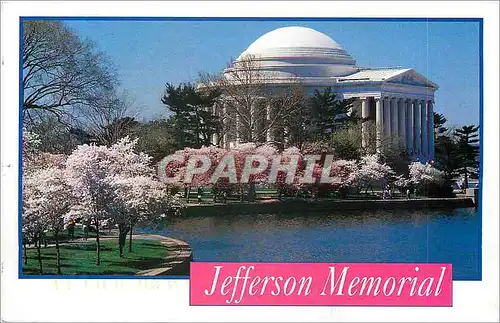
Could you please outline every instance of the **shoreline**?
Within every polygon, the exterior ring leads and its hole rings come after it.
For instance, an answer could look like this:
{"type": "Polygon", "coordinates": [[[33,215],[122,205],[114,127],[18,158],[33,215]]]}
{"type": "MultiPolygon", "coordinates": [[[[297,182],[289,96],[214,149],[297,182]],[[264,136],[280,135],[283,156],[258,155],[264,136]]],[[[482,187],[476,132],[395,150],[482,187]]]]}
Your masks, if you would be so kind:
{"type": "Polygon", "coordinates": [[[169,254],[164,260],[160,267],[153,268],[140,271],[135,274],[137,276],[189,276],[190,270],[190,263],[193,259],[193,254],[192,249],[189,244],[181,240],[157,234],[142,234],[138,236],[142,236],[148,238],[158,239],[162,245],[164,245],[169,254]]]}
{"type": "Polygon", "coordinates": [[[475,207],[473,200],[467,197],[457,197],[455,198],[432,198],[410,199],[376,200],[336,200],[330,199],[318,200],[302,199],[272,200],[252,202],[239,202],[223,204],[222,203],[206,204],[191,204],[182,210],[180,217],[218,216],[236,214],[253,214],[272,213],[285,214],[287,213],[319,211],[326,212],[330,211],[369,210],[428,209],[442,209],[471,208],[475,207]]]}

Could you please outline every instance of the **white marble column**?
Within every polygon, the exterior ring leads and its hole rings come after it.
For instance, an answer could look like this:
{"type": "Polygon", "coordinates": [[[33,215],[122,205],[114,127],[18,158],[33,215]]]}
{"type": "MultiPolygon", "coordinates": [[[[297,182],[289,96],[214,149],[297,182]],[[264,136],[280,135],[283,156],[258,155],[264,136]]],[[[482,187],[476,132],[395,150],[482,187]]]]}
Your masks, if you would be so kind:
{"type": "Polygon", "coordinates": [[[272,127],[270,126],[271,122],[271,106],[268,102],[266,105],[266,141],[269,142],[273,141],[273,139],[272,132],[273,134],[272,127]]]}
{"type": "Polygon", "coordinates": [[[414,131],[414,143],[415,141],[414,150],[414,154],[418,156],[421,154],[421,127],[420,129],[421,118],[420,105],[418,100],[413,100],[412,103],[414,114],[413,113],[414,131]]]}
{"type": "Polygon", "coordinates": [[[256,126],[257,128],[256,116],[257,102],[254,101],[251,105],[250,112],[250,122],[249,126],[250,136],[250,142],[255,142],[257,141],[255,137],[256,135],[256,126]]]}
{"type": "Polygon", "coordinates": [[[421,117],[421,154],[425,159],[426,160],[428,156],[428,129],[427,110],[426,101],[421,99],[420,103],[421,117]]]}
{"type": "Polygon", "coordinates": [[[428,117],[429,123],[428,121],[429,137],[428,156],[430,160],[434,160],[435,148],[434,144],[435,139],[434,124],[434,118],[433,103],[430,99],[427,103],[428,117]]]}
{"type": "Polygon", "coordinates": [[[378,153],[380,153],[380,151],[382,136],[384,127],[383,116],[384,118],[383,111],[383,103],[381,98],[375,96],[374,101],[375,99],[376,125],[376,148],[378,153]]]}
{"type": "Polygon", "coordinates": [[[365,148],[368,146],[369,142],[369,126],[368,122],[369,114],[369,103],[367,98],[366,97],[362,97],[360,98],[361,102],[361,107],[362,127],[362,147],[365,148]]]}
{"type": "Polygon", "coordinates": [[[239,114],[236,110],[235,112],[235,126],[236,130],[235,139],[236,144],[239,144],[240,142],[240,129],[241,131],[240,116],[239,114]]]}
{"type": "Polygon", "coordinates": [[[406,148],[406,109],[404,99],[400,98],[397,102],[398,115],[399,119],[398,118],[399,128],[398,139],[401,143],[404,148],[406,148]]]}
{"type": "Polygon", "coordinates": [[[410,99],[406,99],[404,103],[405,104],[406,114],[406,121],[405,119],[406,127],[406,147],[409,154],[413,155],[414,151],[414,124],[413,119],[414,113],[412,103],[410,99]]]}
{"type": "Polygon", "coordinates": [[[397,103],[398,98],[392,98],[390,99],[391,119],[391,133],[390,135],[392,140],[397,139],[399,127],[398,122],[399,113],[397,103]]]}
{"type": "Polygon", "coordinates": [[[228,148],[228,130],[229,126],[228,124],[227,109],[225,104],[223,102],[222,109],[222,129],[223,135],[222,140],[221,147],[228,148]]]}
{"type": "Polygon", "coordinates": [[[214,133],[212,136],[212,144],[216,146],[218,145],[219,138],[218,133],[214,133]]]}
{"type": "Polygon", "coordinates": [[[383,100],[384,120],[384,137],[390,136],[391,134],[391,115],[390,98],[386,97],[383,100]]]}
{"type": "MultiPolygon", "coordinates": [[[[211,137],[211,141],[212,145],[217,145],[218,143],[218,135],[217,133],[213,133],[211,137]]],[[[215,102],[212,107],[212,111],[211,112],[213,116],[217,116],[217,105],[215,102]]]]}
{"type": "Polygon", "coordinates": [[[285,149],[286,148],[290,141],[290,130],[288,126],[285,126],[283,129],[283,141],[285,145],[285,149]]]}

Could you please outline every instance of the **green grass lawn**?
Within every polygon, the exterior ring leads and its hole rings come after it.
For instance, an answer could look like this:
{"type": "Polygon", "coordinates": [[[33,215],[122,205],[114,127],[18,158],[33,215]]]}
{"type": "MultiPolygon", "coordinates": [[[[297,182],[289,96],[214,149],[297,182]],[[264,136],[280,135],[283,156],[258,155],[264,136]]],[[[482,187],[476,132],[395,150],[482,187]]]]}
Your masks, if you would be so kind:
{"type": "MultiPolygon", "coordinates": [[[[62,230],[59,234],[59,241],[62,242],[66,242],[71,240],[68,234],[68,230],[62,230]]],[[[75,228],[74,233],[74,235],[72,239],[84,238],[85,234],[81,228],[75,228]]],[[[45,235],[45,240],[50,244],[54,244],[55,240],[52,232],[48,231],[45,235]]],[[[88,234],[88,238],[92,238],[96,236],[96,232],[91,230],[88,234]]],[[[105,230],[99,230],[101,231],[101,235],[108,233],[108,230],[104,229],[105,230]]]]}
{"type": "MultiPolygon", "coordinates": [[[[128,239],[124,252],[124,258],[119,257],[117,240],[107,240],[101,241],[101,262],[100,267],[96,265],[95,241],[90,242],[65,244],[60,247],[61,257],[61,269],[63,275],[111,275],[116,274],[127,275],[131,275],[141,270],[150,269],[159,266],[167,255],[167,249],[157,240],[138,239],[133,241],[133,252],[128,252],[128,239]]],[[[56,274],[56,251],[54,247],[41,248],[42,258],[43,274],[56,274]]],[[[27,275],[40,275],[36,248],[27,249],[28,261],[27,265],[23,265],[23,273],[27,275]]]]}

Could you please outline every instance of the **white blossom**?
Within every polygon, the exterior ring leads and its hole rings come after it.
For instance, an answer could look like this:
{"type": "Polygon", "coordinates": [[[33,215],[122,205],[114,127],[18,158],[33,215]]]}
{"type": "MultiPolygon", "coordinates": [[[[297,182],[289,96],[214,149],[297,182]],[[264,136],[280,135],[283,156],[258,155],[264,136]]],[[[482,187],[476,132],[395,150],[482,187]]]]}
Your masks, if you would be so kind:
{"type": "Polygon", "coordinates": [[[26,174],[23,180],[23,232],[31,238],[36,234],[47,230],[56,231],[62,230],[64,226],[64,220],[69,212],[74,201],[71,189],[67,181],[65,169],[56,167],[35,170],[26,174]]]}
{"type": "Polygon", "coordinates": [[[394,171],[389,166],[384,163],[379,162],[378,156],[374,154],[375,155],[367,155],[362,157],[360,161],[356,170],[353,175],[353,181],[360,187],[365,187],[370,185],[383,179],[386,179],[390,176],[394,175],[394,171]]]}
{"type": "Polygon", "coordinates": [[[415,184],[425,185],[431,183],[441,183],[443,180],[443,173],[434,167],[430,163],[423,164],[419,162],[412,162],[409,166],[410,181],[415,184]]]}

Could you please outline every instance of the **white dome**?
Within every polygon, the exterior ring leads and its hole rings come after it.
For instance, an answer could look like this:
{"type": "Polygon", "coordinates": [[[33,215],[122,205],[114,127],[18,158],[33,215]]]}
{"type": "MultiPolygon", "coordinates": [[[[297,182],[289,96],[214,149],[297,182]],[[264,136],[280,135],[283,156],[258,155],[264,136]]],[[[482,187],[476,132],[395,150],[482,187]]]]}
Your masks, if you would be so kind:
{"type": "Polygon", "coordinates": [[[242,60],[245,57],[252,56],[258,61],[263,71],[280,75],[290,75],[301,78],[319,77],[326,78],[349,75],[357,71],[354,59],[336,42],[328,36],[311,28],[291,26],[276,29],[261,36],[248,47],[238,58],[235,63],[242,60]]]}
{"type": "Polygon", "coordinates": [[[270,49],[281,48],[318,48],[341,49],[343,48],[327,35],[310,28],[294,26],[289,27],[285,27],[274,30],[263,35],[250,45],[245,52],[243,52],[241,56],[250,54],[251,55],[259,56],[270,49]]]}

